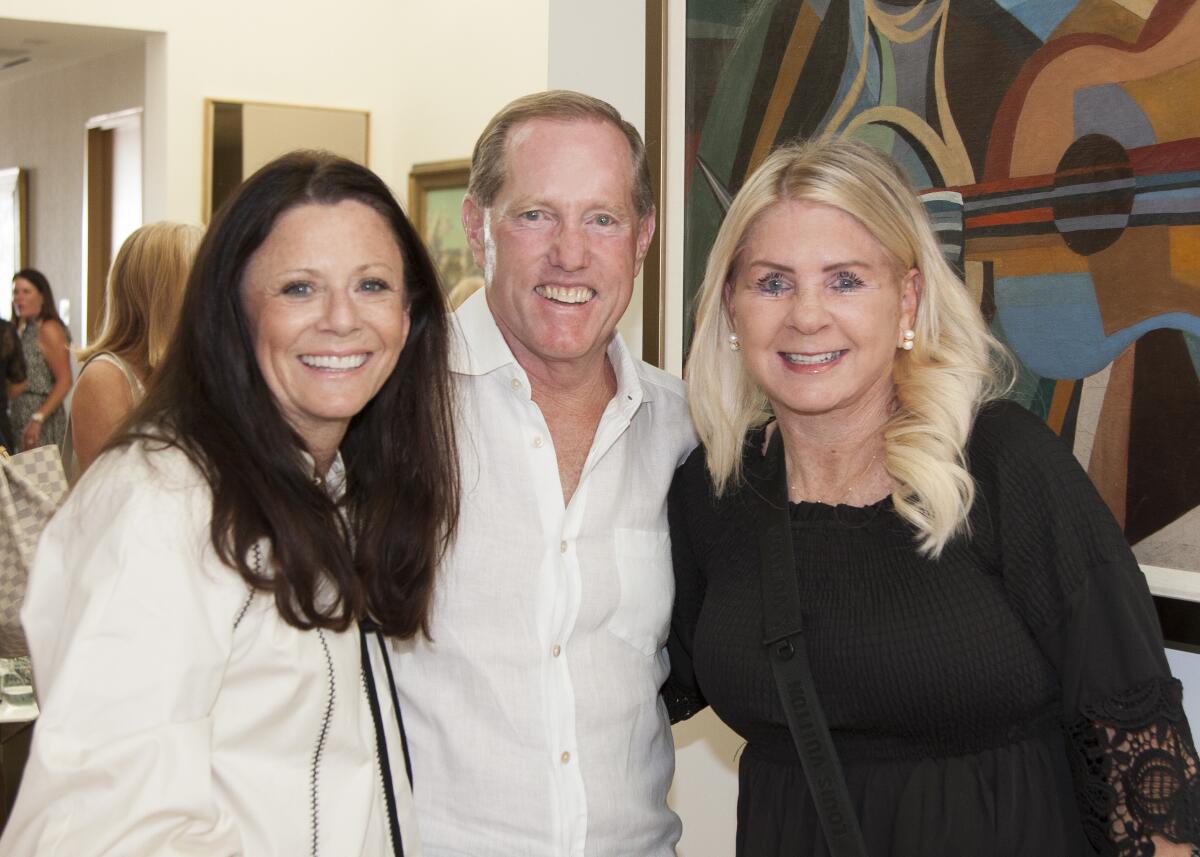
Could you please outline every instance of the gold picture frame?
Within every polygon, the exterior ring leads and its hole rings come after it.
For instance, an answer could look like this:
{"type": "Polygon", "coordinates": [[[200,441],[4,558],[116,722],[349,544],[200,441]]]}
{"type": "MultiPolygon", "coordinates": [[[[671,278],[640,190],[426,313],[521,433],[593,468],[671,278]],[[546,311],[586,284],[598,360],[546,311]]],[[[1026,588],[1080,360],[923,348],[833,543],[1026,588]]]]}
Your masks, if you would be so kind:
{"type": "Polygon", "coordinates": [[[415,228],[428,249],[436,267],[444,291],[448,294],[461,293],[481,284],[483,272],[476,265],[462,228],[460,217],[462,198],[466,195],[471,161],[465,159],[414,164],[409,176],[408,195],[409,214],[415,228]]]}
{"type": "Polygon", "coordinates": [[[241,181],[270,160],[295,149],[318,149],[332,152],[369,167],[370,113],[354,109],[206,98],[204,102],[204,157],[202,175],[202,218],[206,224],[216,209],[241,181]]]}
{"type": "MultiPolygon", "coordinates": [[[[0,275],[4,284],[10,284],[16,272],[28,265],[28,171],[18,167],[0,169],[0,275]]],[[[0,301],[0,315],[7,319],[11,311],[7,301],[0,301]]]]}

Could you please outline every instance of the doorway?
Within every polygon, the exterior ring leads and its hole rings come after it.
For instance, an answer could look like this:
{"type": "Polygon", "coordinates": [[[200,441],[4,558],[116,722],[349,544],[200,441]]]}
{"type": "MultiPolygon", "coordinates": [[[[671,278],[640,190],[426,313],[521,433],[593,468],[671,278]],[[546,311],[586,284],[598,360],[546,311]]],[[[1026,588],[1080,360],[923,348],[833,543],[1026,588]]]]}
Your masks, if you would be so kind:
{"type": "Polygon", "coordinates": [[[142,108],[136,108],[118,113],[95,117],[88,121],[85,163],[84,237],[85,283],[81,313],[83,324],[83,345],[95,341],[104,317],[106,282],[111,263],[122,243],[142,222],[142,108]]]}

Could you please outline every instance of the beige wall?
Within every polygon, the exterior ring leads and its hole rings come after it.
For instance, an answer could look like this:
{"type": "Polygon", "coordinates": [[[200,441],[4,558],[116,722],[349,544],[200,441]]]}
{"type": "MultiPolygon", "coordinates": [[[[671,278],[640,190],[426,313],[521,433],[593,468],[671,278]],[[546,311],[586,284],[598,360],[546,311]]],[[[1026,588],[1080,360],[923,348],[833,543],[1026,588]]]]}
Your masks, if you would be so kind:
{"type": "Polygon", "coordinates": [[[369,118],[365,112],[292,107],[258,104],[245,104],[242,110],[242,172],[246,177],[272,160],[300,146],[326,150],[361,163],[365,163],[364,154],[368,148],[369,118]]]}
{"type": "MultiPolygon", "coordinates": [[[[631,122],[644,130],[645,71],[644,66],[645,12],[643,0],[610,0],[602,4],[559,2],[551,5],[550,24],[549,86],[579,89],[613,102],[631,122]]],[[[670,799],[684,826],[679,857],[727,857],[734,853],[737,788],[736,765],[742,741],[708,710],[673,730],[677,749],[676,775],[670,799]]],[[[666,302],[670,310],[666,323],[667,368],[677,374],[681,372],[682,312],[682,256],[682,143],[684,3],[669,3],[670,62],[667,137],[674,147],[668,158],[669,169],[666,199],[660,201],[659,233],[667,257],[666,302]]],[[[620,326],[627,340],[640,349],[640,290],[620,326]]]]}
{"type": "MultiPolygon", "coordinates": [[[[613,102],[638,128],[644,128],[644,0],[608,0],[603,5],[561,0],[455,0],[451,3],[419,3],[414,0],[344,0],[333,8],[310,0],[213,0],[203,5],[140,0],[0,0],[0,16],[153,31],[146,48],[148,74],[145,79],[146,217],[197,221],[200,215],[203,99],[207,97],[352,108],[371,112],[371,165],[403,197],[411,163],[467,157],[479,130],[496,109],[517,95],[549,87],[578,88],[613,102]],[[230,20],[243,23],[240,32],[228,28],[230,20]]],[[[732,852],[738,740],[708,712],[675,730],[680,755],[672,800],[685,825],[680,857],[728,857],[732,852]]],[[[671,257],[681,252],[681,172],[674,180],[680,191],[669,203],[660,224],[671,257]]],[[[632,347],[640,348],[641,318],[637,299],[621,327],[632,347]]],[[[668,332],[668,352],[677,351],[681,314],[673,313],[668,332]]],[[[678,302],[681,284],[668,275],[668,303],[678,302]]],[[[77,257],[81,241],[78,223],[69,229],[77,257]]],[[[682,18],[676,16],[677,52],[681,54],[682,18]]],[[[674,103],[681,110],[681,77],[674,103]]],[[[679,372],[677,356],[668,367],[679,372]]]]}
{"type": "MultiPolygon", "coordinates": [[[[29,264],[45,272],[57,297],[71,300],[72,333],[81,331],[82,234],[85,169],[85,126],[90,117],[142,106],[144,53],[137,48],[0,86],[0,167],[19,166],[29,170],[29,264]]],[[[8,284],[1,284],[0,301],[8,305],[8,284]]]]}
{"type": "Polygon", "coordinates": [[[314,0],[212,0],[205,4],[128,0],[0,0],[0,17],[147,31],[145,51],[130,51],[0,86],[0,165],[33,167],[31,260],[42,266],[61,295],[71,298],[77,328],[80,303],[84,126],[89,116],[144,106],[144,218],[201,221],[204,98],[243,100],[349,108],[370,112],[370,164],[403,200],[411,163],[468,156],[478,131],[497,108],[519,94],[546,88],[548,0],[522,0],[519,4],[458,0],[452,5],[419,3],[414,0],[342,0],[335,9],[314,0]]]}
{"type": "MultiPolygon", "coordinates": [[[[603,3],[560,2],[551,4],[549,12],[548,88],[579,90],[608,101],[618,109],[624,118],[645,134],[645,80],[643,54],[645,39],[645,0],[607,0],[603,3]]],[[[630,304],[619,325],[619,330],[634,355],[641,357],[643,331],[642,280],[638,277],[630,304]]]]}
{"type": "Polygon", "coordinates": [[[146,219],[169,218],[194,221],[200,217],[203,104],[204,97],[350,108],[371,112],[371,166],[402,196],[412,162],[468,156],[476,134],[495,109],[516,95],[546,87],[548,0],[497,3],[492,0],[457,0],[452,4],[430,4],[407,0],[343,0],[334,6],[314,0],[212,0],[204,4],[133,0],[0,0],[0,17],[133,29],[154,32],[147,46],[146,109],[146,219]]]}

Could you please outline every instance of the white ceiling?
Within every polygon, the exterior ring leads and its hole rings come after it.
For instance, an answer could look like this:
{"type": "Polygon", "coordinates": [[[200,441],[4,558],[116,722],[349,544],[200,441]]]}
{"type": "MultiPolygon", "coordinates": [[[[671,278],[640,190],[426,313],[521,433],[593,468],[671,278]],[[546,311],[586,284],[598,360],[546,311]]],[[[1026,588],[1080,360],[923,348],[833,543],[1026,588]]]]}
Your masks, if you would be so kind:
{"type": "Polygon", "coordinates": [[[144,44],[147,32],[0,18],[0,86],[31,76],[144,44]]]}

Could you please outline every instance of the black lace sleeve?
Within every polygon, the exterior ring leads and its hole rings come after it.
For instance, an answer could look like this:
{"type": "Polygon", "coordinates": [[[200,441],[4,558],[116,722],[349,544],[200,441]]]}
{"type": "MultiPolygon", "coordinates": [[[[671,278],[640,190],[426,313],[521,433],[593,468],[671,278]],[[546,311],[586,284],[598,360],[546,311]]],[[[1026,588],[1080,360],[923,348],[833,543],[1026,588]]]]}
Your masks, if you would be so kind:
{"type": "Polygon", "coordinates": [[[704,525],[698,521],[694,501],[707,496],[706,472],[703,468],[702,451],[696,450],[676,473],[668,497],[668,515],[670,528],[675,582],[675,599],[670,633],[667,643],[671,671],[662,689],[662,693],[672,724],[689,718],[707,706],[697,681],[692,660],[694,634],[705,595],[706,585],[702,566],[697,560],[694,545],[694,529],[704,525]]]}
{"type": "Polygon", "coordinates": [[[699,692],[695,689],[684,685],[668,677],[661,691],[672,724],[687,720],[707,707],[707,703],[699,692]]]}
{"type": "Polygon", "coordinates": [[[1059,676],[1064,724],[1080,815],[1094,849],[1110,857],[1149,857],[1154,854],[1153,835],[1177,842],[1200,843],[1200,790],[1197,755],[1182,705],[1180,684],[1170,674],[1155,608],[1145,578],[1114,517],[1066,445],[1034,417],[1013,405],[981,414],[971,449],[982,501],[979,534],[994,538],[995,554],[1009,597],[1059,676]]]}
{"type": "Polygon", "coordinates": [[[1089,706],[1068,729],[1073,773],[1085,829],[1098,854],[1116,857],[1151,857],[1155,849],[1150,837],[1156,833],[1176,842],[1200,842],[1200,783],[1195,746],[1182,707],[1182,687],[1176,679],[1155,679],[1104,702],[1089,706]]]}

